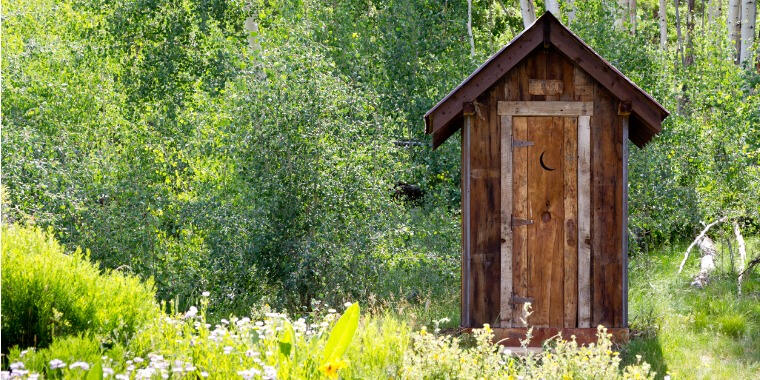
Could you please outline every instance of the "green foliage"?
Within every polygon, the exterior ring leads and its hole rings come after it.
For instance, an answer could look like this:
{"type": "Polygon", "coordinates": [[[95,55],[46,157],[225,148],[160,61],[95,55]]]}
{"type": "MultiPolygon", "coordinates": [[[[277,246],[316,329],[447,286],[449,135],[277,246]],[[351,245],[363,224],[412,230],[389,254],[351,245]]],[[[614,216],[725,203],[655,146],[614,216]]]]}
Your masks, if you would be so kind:
{"type": "Polygon", "coordinates": [[[155,302],[152,283],[143,284],[136,277],[110,271],[103,273],[87,259],[80,249],[68,255],[52,236],[36,227],[2,226],[2,315],[3,352],[14,345],[44,347],[51,343],[54,337],[86,333],[98,334],[111,341],[125,341],[144,323],[158,314],[158,306],[155,302]]]}
{"type": "Polygon", "coordinates": [[[50,377],[79,378],[85,375],[82,369],[68,368],[74,361],[84,359],[89,368],[86,377],[98,372],[145,378],[158,378],[170,376],[174,378],[314,379],[327,378],[360,379],[385,378],[413,379],[450,378],[454,379],[489,378],[513,379],[520,377],[531,379],[597,378],[614,379],[647,379],[653,376],[645,363],[619,367],[620,360],[603,328],[599,330],[599,343],[580,348],[574,341],[555,340],[550,351],[526,356],[517,356],[493,342],[493,334],[489,327],[474,332],[474,344],[464,342],[471,340],[413,328],[404,320],[387,314],[359,317],[357,304],[350,306],[339,320],[335,310],[316,310],[305,318],[293,320],[283,314],[269,313],[263,320],[255,322],[248,318],[229,318],[212,327],[204,317],[208,300],[203,300],[198,310],[157,319],[138,334],[125,349],[99,350],[94,340],[70,337],[58,340],[48,349],[21,353],[14,349],[9,358],[11,363],[24,365],[26,372],[45,373],[50,377]],[[330,343],[336,334],[350,330],[351,334],[337,334],[350,339],[341,340],[338,348],[330,343]],[[281,346],[284,339],[292,342],[291,353],[283,355],[281,346]],[[61,360],[69,366],[52,370],[50,360],[61,360]],[[72,353],[82,353],[81,359],[71,358],[72,353]],[[326,365],[320,365],[325,358],[331,358],[326,365]],[[61,343],[70,344],[67,350],[61,343]]]}

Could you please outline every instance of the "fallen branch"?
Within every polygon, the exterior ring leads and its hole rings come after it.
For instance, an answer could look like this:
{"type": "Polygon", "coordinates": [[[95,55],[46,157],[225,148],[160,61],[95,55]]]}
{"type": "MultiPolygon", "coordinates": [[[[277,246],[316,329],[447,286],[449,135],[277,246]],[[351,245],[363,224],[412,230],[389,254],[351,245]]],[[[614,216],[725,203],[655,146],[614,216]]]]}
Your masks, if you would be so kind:
{"type": "Polygon", "coordinates": [[[751,271],[754,267],[755,266],[760,264],[760,256],[759,256],[752,260],[751,260],[747,266],[740,274],[742,276],[747,272],[751,271]]]}
{"type": "Polygon", "coordinates": [[[700,261],[700,271],[694,278],[691,284],[693,286],[701,289],[705,287],[710,280],[710,274],[715,268],[715,259],[717,255],[717,249],[713,240],[708,236],[703,236],[698,243],[699,249],[702,254],[702,257],[700,261]]]}
{"type": "Polygon", "coordinates": [[[724,222],[728,218],[725,216],[717,220],[705,226],[705,227],[702,231],[689,246],[685,252],[684,257],[679,267],[678,273],[681,273],[686,262],[689,256],[691,249],[700,242],[700,241],[705,235],[710,228],[719,223],[724,222]]]}

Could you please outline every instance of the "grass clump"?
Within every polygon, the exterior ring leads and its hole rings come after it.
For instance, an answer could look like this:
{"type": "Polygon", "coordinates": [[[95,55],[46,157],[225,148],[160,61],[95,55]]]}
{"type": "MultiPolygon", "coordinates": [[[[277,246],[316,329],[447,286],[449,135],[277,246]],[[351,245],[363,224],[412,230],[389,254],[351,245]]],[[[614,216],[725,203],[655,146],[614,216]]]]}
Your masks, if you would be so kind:
{"type": "Polygon", "coordinates": [[[79,249],[70,254],[65,253],[63,248],[50,233],[37,228],[11,225],[2,227],[2,343],[4,352],[17,345],[22,348],[31,346],[46,347],[57,337],[79,334],[94,334],[105,340],[124,341],[146,322],[159,314],[159,308],[154,298],[154,290],[151,282],[143,283],[136,277],[113,271],[102,272],[97,266],[88,260],[88,255],[79,249]]]}

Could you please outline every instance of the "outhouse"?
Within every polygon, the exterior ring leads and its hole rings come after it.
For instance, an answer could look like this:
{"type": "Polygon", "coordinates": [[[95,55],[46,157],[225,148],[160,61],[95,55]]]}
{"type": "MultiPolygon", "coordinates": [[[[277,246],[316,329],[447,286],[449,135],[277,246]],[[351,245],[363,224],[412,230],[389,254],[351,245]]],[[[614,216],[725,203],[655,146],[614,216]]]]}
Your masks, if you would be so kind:
{"type": "Polygon", "coordinates": [[[518,344],[530,325],[533,329],[533,346],[561,331],[566,338],[574,334],[580,342],[595,341],[596,327],[603,324],[616,339],[627,340],[627,180],[628,140],[642,148],[660,129],[669,112],[547,12],[506,46],[490,58],[423,116],[435,149],[456,132],[461,130],[462,174],[462,248],[461,325],[468,328],[490,324],[498,338],[508,345],[518,344]],[[530,303],[531,314],[526,318],[525,304],[530,303]]]}

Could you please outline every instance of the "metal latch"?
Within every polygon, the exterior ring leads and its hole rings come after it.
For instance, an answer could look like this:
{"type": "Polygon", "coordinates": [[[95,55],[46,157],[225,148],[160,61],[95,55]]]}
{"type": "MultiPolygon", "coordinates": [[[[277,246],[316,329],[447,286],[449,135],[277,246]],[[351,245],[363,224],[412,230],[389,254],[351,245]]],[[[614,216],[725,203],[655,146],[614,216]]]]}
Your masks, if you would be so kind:
{"type": "Polygon", "coordinates": [[[512,145],[512,147],[524,147],[533,146],[534,144],[534,142],[532,141],[518,140],[513,140],[512,145]]]}
{"type": "Polygon", "coordinates": [[[534,221],[531,219],[526,219],[516,218],[512,215],[511,222],[511,226],[514,227],[520,226],[529,225],[533,224],[534,221]]]}

